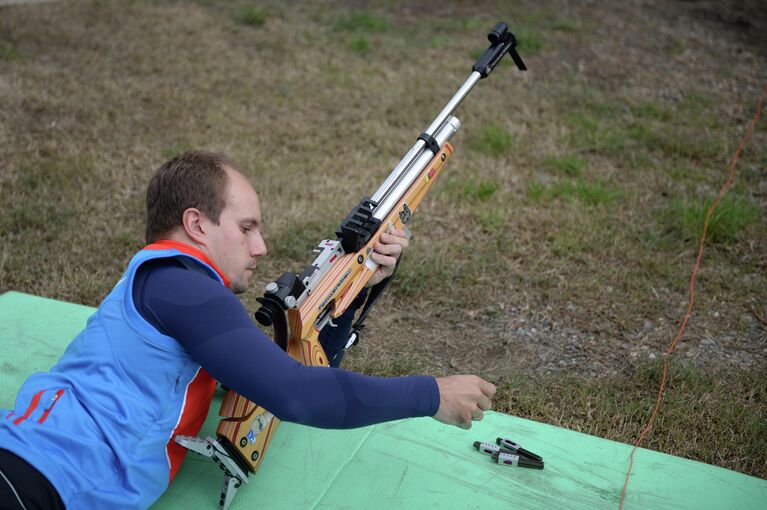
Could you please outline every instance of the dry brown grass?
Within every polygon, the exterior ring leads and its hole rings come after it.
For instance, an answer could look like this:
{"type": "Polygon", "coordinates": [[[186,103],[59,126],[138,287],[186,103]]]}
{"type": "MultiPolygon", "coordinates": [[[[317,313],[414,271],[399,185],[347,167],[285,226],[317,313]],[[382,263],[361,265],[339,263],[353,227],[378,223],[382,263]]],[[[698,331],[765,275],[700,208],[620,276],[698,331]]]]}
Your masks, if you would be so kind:
{"type": "MultiPolygon", "coordinates": [[[[126,2],[92,1],[0,7],[0,287],[94,306],[108,292],[132,253],[141,246],[144,186],[152,172],[167,158],[188,147],[226,151],[251,175],[262,199],[271,256],[263,261],[254,288],[242,300],[251,309],[263,284],[284,270],[302,268],[314,243],[331,232],[360,197],[371,193],[468,74],[489,27],[505,18],[518,33],[529,71],[521,75],[506,63],[476,89],[457,113],[464,126],[455,139],[456,155],[414,219],[415,240],[395,284],[370,321],[368,337],[349,357],[349,367],[385,374],[477,372],[500,383],[500,409],[630,442],[649,407],[645,388],[658,380],[646,372],[666,348],[682,315],[696,241],[684,234],[676,204],[711,199],[723,180],[727,163],[752,112],[767,70],[758,3],[724,9],[710,3],[628,2],[606,6],[547,1],[516,5],[512,13],[500,2],[439,4],[439,9],[415,8],[406,4],[262,3],[249,15],[248,4],[206,1],[126,2]],[[585,422],[573,393],[579,393],[596,409],[585,422]]],[[[706,250],[695,316],[676,354],[684,380],[704,381],[673,389],[665,420],[647,446],[767,477],[764,391],[748,393],[748,384],[767,367],[767,277],[767,222],[765,218],[767,135],[763,121],[743,156],[734,193],[758,214],[706,250]],[[713,402],[706,412],[736,406],[712,429],[680,419],[700,401],[713,402]],[[689,429],[704,441],[684,441],[678,432],[689,429]]]]}

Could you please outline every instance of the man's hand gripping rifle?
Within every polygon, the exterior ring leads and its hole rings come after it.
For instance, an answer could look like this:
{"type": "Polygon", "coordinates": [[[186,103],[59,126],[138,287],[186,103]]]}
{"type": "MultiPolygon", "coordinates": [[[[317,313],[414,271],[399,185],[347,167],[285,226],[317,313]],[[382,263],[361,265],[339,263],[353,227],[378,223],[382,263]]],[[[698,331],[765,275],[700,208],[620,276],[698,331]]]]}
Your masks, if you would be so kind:
{"type": "MultiPolygon", "coordinates": [[[[285,272],[275,281],[267,285],[265,294],[257,300],[262,304],[255,316],[260,324],[274,327],[276,343],[291,356],[306,365],[328,366],[329,360],[318,339],[323,327],[346,311],[375,273],[378,266],[370,256],[381,235],[394,229],[406,230],[410,219],[453,151],[449,141],[460,127],[460,121],[451,115],[478,81],[488,76],[507,52],[521,71],[527,69],[515,49],[516,40],[505,23],[499,22],[488,35],[490,45],[474,66],[470,76],[374,194],[363,199],[351,212],[336,231],[337,239],[321,241],[315,249],[316,259],[300,273],[285,272]]],[[[213,458],[226,473],[219,506],[226,510],[240,484],[248,482],[248,475],[257,471],[280,421],[268,411],[231,390],[224,397],[219,414],[222,418],[217,429],[217,438],[201,439],[178,435],[175,442],[196,452],[213,458]]],[[[372,288],[360,317],[354,325],[347,347],[355,343],[370,306],[389,280],[385,280],[372,288]]]]}

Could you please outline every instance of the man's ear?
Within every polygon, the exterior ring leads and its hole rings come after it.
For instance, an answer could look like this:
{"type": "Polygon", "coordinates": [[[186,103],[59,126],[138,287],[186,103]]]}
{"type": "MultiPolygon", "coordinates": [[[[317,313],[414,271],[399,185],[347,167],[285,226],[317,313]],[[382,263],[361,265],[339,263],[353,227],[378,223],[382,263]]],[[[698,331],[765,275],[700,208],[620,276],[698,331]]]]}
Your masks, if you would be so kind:
{"type": "Polygon", "coordinates": [[[184,230],[189,238],[196,242],[204,244],[206,236],[205,229],[203,223],[203,215],[197,208],[187,208],[182,215],[182,223],[184,230]]]}

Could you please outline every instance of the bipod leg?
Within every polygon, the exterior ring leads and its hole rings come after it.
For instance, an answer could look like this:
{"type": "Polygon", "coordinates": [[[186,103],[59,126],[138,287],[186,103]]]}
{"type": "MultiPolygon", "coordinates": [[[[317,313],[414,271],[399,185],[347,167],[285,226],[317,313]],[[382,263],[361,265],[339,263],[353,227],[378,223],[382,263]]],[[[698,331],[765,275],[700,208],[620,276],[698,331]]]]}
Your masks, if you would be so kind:
{"type": "Polygon", "coordinates": [[[203,439],[197,437],[177,435],[174,439],[176,443],[185,448],[196,453],[212,459],[224,472],[224,480],[219,502],[220,510],[227,510],[237,491],[242,484],[249,481],[247,472],[243,471],[234,459],[229,455],[224,447],[219,443],[217,439],[210,437],[203,439]]]}
{"type": "Polygon", "coordinates": [[[224,480],[220,497],[219,506],[220,510],[227,510],[233,499],[238,489],[241,485],[241,481],[236,477],[226,474],[224,480]]]}

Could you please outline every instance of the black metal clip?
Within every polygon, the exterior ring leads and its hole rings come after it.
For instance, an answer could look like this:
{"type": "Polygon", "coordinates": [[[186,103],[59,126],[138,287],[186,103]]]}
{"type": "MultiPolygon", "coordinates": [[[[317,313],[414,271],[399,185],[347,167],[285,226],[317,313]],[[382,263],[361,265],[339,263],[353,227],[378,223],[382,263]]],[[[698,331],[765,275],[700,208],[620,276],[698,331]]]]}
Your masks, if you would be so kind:
{"type": "Polygon", "coordinates": [[[505,438],[497,438],[496,444],[482,441],[476,441],[472,444],[479,452],[490,456],[499,464],[514,467],[520,467],[536,469],[543,469],[544,465],[543,458],[523,448],[517,443],[505,438]]]}
{"type": "Polygon", "coordinates": [[[495,443],[504,449],[508,450],[514,454],[518,454],[531,459],[538,461],[542,461],[542,457],[539,456],[523,448],[517,443],[505,438],[497,438],[495,443]]]}

